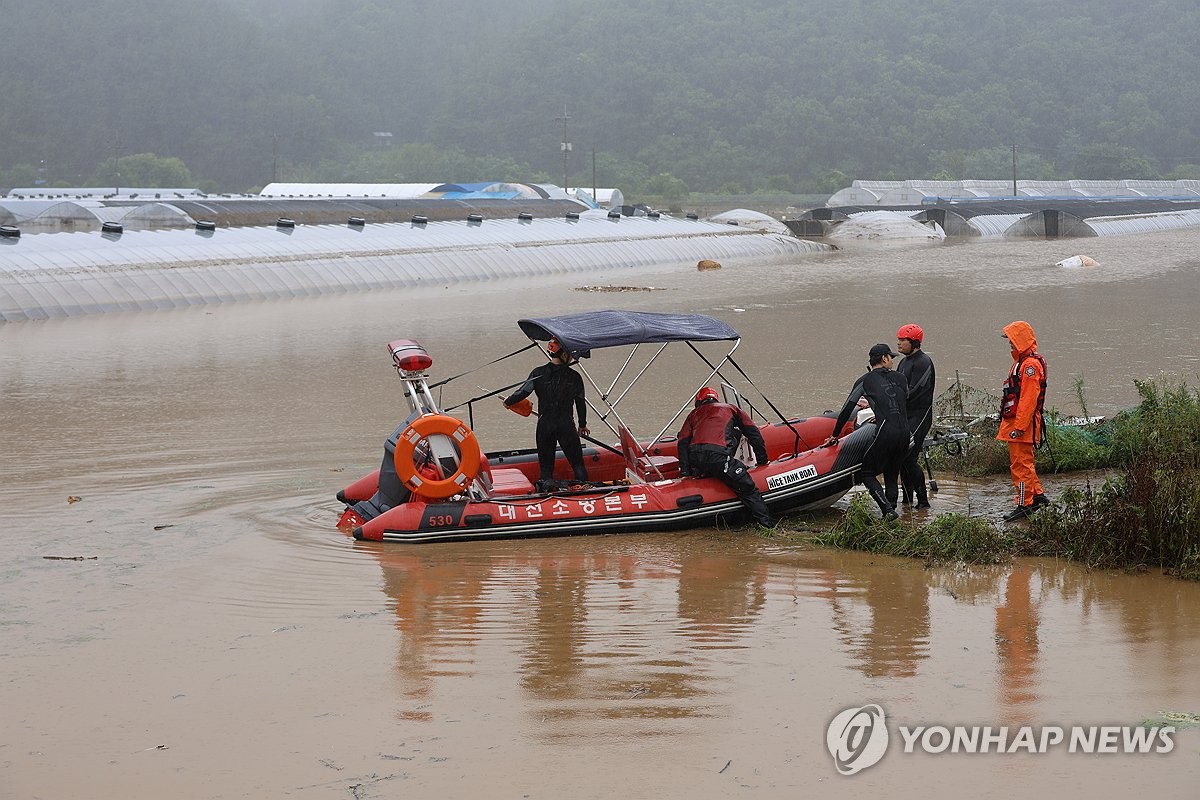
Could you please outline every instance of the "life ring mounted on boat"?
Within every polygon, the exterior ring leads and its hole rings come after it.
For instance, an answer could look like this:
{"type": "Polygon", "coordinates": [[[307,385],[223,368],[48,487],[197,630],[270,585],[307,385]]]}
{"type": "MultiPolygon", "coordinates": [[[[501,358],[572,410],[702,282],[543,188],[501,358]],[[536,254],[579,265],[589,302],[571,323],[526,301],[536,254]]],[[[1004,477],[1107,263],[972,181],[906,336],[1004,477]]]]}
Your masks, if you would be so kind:
{"type": "Polygon", "coordinates": [[[426,414],[413,421],[398,438],[394,453],[394,463],[399,479],[413,492],[432,499],[445,499],[463,492],[479,476],[482,453],[474,434],[461,420],[443,414],[426,414]],[[437,435],[447,436],[456,444],[460,454],[458,469],[443,480],[435,480],[421,475],[414,461],[414,455],[419,443],[437,435]]]}

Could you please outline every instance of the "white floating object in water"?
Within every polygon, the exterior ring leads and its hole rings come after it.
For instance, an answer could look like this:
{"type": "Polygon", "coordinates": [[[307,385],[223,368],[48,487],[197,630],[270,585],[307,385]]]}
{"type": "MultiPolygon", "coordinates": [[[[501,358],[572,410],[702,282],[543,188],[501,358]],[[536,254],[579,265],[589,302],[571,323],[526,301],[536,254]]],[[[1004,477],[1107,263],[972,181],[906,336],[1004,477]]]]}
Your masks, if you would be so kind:
{"type": "Polygon", "coordinates": [[[1055,266],[1067,268],[1074,268],[1093,267],[1098,266],[1098,262],[1092,258],[1085,255],[1076,255],[1058,262],[1055,266]]]}

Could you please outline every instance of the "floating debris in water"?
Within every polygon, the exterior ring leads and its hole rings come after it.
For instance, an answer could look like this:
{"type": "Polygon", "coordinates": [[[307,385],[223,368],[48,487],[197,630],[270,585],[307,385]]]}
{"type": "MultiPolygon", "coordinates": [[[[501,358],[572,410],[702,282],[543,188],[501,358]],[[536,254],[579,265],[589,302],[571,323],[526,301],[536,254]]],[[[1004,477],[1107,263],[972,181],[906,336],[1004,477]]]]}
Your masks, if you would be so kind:
{"type": "Polygon", "coordinates": [[[1172,725],[1176,727],[1200,727],[1200,714],[1188,712],[1172,711],[1159,711],[1157,717],[1146,720],[1143,725],[1152,727],[1166,725],[1172,725]]]}
{"type": "Polygon", "coordinates": [[[577,291],[602,292],[609,293],[634,292],[645,292],[662,290],[666,287],[655,287],[651,286],[647,287],[629,286],[601,285],[586,285],[574,289],[577,291]]]}
{"type": "Polygon", "coordinates": [[[67,499],[68,504],[72,504],[81,501],[83,497],[73,495],[69,495],[67,499]]]}
{"type": "Polygon", "coordinates": [[[1066,268],[1086,268],[1095,267],[1099,265],[1095,259],[1085,255],[1076,255],[1057,262],[1055,266],[1066,268]]]}
{"type": "Polygon", "coordinates": [[[697,271],[717,270],[722,268],[721,264],[714,260],[704,259],[697,263],[697,271]]]}

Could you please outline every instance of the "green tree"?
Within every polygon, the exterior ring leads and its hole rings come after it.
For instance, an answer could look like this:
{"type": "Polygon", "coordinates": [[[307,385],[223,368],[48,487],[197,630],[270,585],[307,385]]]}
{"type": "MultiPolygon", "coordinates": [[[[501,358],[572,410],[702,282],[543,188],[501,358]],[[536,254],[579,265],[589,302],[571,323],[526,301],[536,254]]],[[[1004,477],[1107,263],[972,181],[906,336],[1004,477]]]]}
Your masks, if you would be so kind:
{"type": "Polygon", "coordinates": [[[97,186],[159,187],[190,188],[195,183],[190,171],[180,159],[172,157],[159,157],[150,152],[126,156],[109,158],[102,162],[97,168],[92,178],[92,185],[97,186]]]}
{"type": "Polygon", "coordinates": [[[590,186],[589,150],[608,153],[613,171],[598,163],[596,182],[636,192],[653,174],[670,173],[698,192],[736,183],[745,190],[771,185],[773,176],[792,175],[801,186],[836,168],[851,178],[1007,177],[1005,148],[1026,142],[1042,159],[1019,151],[1018,176],[1146,177],[1200,153],[1194,109],[1200,106],[1200,76],[1191,61],[1200,3],[1090,0],[1085,13],[1034,0],[921,6],[894,0],[843,0],[834,14],[814,13],[805,3],[632,0],[437,4],[408,0],[208,0],[94,0],[22,2],[0,27],[0,165],[53,163],[52,182],[87,183],[99,160],[121,153],[172,153],[194,172],[232,189],[267,183],[277,164],[279,181],[319,175],[324,180],[408,180],[562,179],[561,134],[575,144],[569,184],[590,186]],[[373,132],[394,132],[395,142],[434,142],[434,152],[393,162],[381,157],[373,132]],[[1103,152],[1119,145],[1133,153],[1103,152]],[[940,156],[963,154],[957,164],[940,156]]]}
{"type": "Polygon", "coordinates": [[[852,179],[842,171],[835,169],[828,169],[820,172],[815,178],[811,184],[814,194],[833,194],[841,189],[851,187],[852,179]]]}
{"type": "Polygon", "coordinates": [[[645,194],[661,197],[663,203],[673,210],[681,208],[689,193],[687,186],[682,180],[666,172],[653,175],[645,184],[645,194]]]}
{"type": "MultiPolygon", "coordinates": [[[[930,159],[940,167],[930,175],[937,180],[961,180],[966,179],[989,180],[1012,180],[1014,171],[1013,152],[1010,146],[971,150],[935,151],[930,159]]],[[[1016,156],[1016,171],[1018,180],[1035,180],[1048,179],[1054,175],[1054,165],[1039,154],[1024,151],[1018,146],[1016,156]]]]}
{"type": "Polygon", "coordinates": [[[790,175],[777,175],[766,176],[763,185],[755,192],[770,193],[789,193],[795,191],[796,182],[790,175]]]}
{"type": "Polygon", "coordinates": [[[1092,180],[1153,179],[1158,177],[1157,171],[1143,154],[1131,147],[1108,143],[1094,143],[1082,146],[1076,154],[1074,172],[1078,178],[1092,180]]]}
{"type": "Polygon", "coordinates": [[[1200,180],[1200,164],[1179,164],[1169,173],[1165,177],[1170,180],[1200,180]]]}
{"type": "Polygon", "coordinates": [[[38,169],[33,164],[16,164],[0,173],[0,187],[8,188],[19,187],[33,187],[38,179],[38,169]]]}

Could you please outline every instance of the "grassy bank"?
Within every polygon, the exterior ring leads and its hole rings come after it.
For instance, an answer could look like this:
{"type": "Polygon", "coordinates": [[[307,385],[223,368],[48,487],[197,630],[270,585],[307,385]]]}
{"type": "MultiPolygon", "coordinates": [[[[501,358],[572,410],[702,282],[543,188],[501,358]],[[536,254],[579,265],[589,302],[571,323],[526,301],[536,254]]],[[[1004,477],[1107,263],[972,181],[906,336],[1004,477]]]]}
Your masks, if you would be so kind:
{"type": "Polygon", "coordinates": [[[1023,549],[1034,554],[1059,555],[1100,567],[1162,567],[1191,580],[1200,580],[1200,394],[1183,384],[1173,387],[1154,382],[1137,383],[1142,400],[1137,409],[1118,421],[1111,445],[1114,460],[1122,466],[1121,473],[1095,490],[1065,491],[1050,514],[1037,514],[1029,523],[1023,549]]]}
{"type": "MultiPolygon", "coordinates": [[[[866,496],[857,497],[839,521],[829,530],[813,537],[818,544],[940,561],[992,562],[1014,556],[1050,556],[1067,558],[1095,567],[1127,569],[1155,567],[1190,580],[1200,580],[1200,393],[1185,386],[1148,381],[1136,383],[1142,400],[1138,407],[1112,421],[1102,437],[1094,434],[1073,442],[1059,438],[1058,465],[1069,455],[1080,467],[1119,467],[1118,473],[1100,486],[1064,490],[1051,507],[1037,513],[1028,521],[1000,529],[985,519],[948,513],[923,526],[904,521],[884,522],[878,518],[866,496]]],[[[1007,453],[997,441],[1002,464],[1007,473],[1007,453]]],[[[977,448],[966,448],[962,458],[969,458],[972,450],[992,452],[981,445],[977,448]]],[[[984,458],[977,453],[971,463],[984,464],[984,458]]]]}
{"type": "Polygon", "coordinates": [[[826,532],[817,533],[811,541],[826,546],[875,552],[896,556],[918,558],[931,562],[960,561],[979,563],[993,563],[1006,559],[1011,553],[1010,543],[1004,533],[984,519],[956,513],[940,515],[930,523],[919,525],[904,520],[884,521],[878,517],[873,503],[866,494],[860,494],[852,500],[845,514],[826,532]]]}

